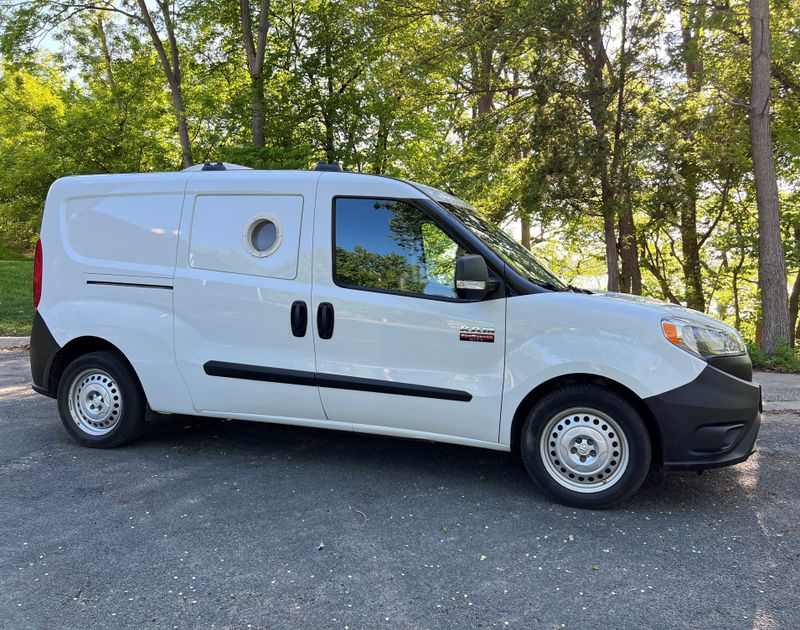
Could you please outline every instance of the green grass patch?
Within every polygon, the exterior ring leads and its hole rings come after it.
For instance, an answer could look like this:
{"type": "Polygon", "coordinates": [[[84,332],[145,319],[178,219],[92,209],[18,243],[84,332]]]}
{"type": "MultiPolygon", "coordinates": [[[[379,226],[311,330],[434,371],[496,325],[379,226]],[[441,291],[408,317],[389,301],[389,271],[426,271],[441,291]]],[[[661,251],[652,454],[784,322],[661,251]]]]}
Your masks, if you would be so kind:
{"type": "Polygon", "coordinates": [[[0,262],[5,261],[24,261],[33,259],[33,252],[21,251],[18,249],[11,247],[4,243],[0,242],[0,262]]]}
{"type": "Polygon", "coordinates": [[[32,292],[32,281],[33,261],[23,259],[21,260],[0,260],[0,336],[25,336],[30,335],[33,315],[32,292]]]}
{"type": "Polygon", "coordinates": [[[767,371],[785,373],[800,373],[800,348],[791,348],[787,346],[783,346],[773,355],[768,355],[762,352],[756,344],[748,342],[748,349],[754,368],[767,371]]]}

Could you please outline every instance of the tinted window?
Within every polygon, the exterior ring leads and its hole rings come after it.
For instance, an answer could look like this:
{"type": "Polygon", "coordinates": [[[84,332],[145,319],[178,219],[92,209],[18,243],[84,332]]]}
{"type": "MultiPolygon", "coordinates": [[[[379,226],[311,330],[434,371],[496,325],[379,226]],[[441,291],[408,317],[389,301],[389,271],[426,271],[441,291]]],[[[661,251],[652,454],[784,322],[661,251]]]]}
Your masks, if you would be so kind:
{"type": "Polygon", "coordinates": [[[352,286],[398,292],[455,298],[455,259],[463,253],[452,239],[448,236],[425,214],[408,203],[392,200],[340,198],[335,201],[335,276],[339,283],[352,286]]]}

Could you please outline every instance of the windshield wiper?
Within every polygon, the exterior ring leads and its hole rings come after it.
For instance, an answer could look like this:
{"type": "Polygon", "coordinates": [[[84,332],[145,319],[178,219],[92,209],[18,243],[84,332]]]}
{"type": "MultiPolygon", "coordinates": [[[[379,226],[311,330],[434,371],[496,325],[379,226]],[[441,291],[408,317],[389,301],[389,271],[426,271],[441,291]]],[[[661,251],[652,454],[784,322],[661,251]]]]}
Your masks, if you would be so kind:
{"type": "Polygon", "coordinates": [[[552,283],[535,278],[531,276],[528,276],[528,280],[536,285],[547,289],[553,291],[563,291],[567,289],[557,286],[552,283]]]}
{"type": "Polygon", "coordinates": [[[567,284],[567,289],[573,292],[585,294],[592,294],[592,291],[574,286],[575,285],[567,284]]]}

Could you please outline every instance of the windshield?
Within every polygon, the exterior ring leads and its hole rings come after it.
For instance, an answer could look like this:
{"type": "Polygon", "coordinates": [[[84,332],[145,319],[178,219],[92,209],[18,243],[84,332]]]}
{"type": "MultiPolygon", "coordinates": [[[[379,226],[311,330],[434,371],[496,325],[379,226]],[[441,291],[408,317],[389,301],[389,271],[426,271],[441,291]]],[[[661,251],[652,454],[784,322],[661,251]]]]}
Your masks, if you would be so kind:
{"type": "Polygon", "coordinates": [[[412,183],[434,200],[442,205],[457,219],[475,235],[485,243],[519,274],[538,285],[555,290],[567,290],[567,286],[535,258],[533,254],[504,231],[480,217],[475,210],[465,202],[454,196],[432,187],[420,184],[412,183]]]}

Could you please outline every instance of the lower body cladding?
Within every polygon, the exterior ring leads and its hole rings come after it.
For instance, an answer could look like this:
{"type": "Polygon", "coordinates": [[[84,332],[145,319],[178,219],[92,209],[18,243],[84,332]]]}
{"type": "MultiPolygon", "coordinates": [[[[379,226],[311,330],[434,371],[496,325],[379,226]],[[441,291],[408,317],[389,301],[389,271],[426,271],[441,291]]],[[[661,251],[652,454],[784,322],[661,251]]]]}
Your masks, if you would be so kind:
{"type": "Polygon", "coordinates": [[[700,470],[737,464],[747,459],[754,451],[761,420],[761,390],[759,385],[738,378],[709,365],[691,383],[644,400],[659,429],[665,470],[700,470]]]}

